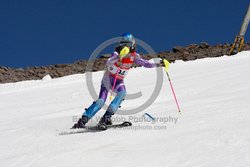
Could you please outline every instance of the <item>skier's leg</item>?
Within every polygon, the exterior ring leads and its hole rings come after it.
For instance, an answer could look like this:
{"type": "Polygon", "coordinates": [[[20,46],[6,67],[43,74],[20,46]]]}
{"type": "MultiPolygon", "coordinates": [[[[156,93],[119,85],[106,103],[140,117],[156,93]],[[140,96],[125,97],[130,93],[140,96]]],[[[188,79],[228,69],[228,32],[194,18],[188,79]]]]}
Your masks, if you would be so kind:
{"type": "Polygon", "coordinates": [[[108,92],[108,91],[102,84],[100,91],[98,100],[97,100],[94,102],[93,103],[89,108],[85,109],[85,112],[83,114],[81,119],[79,119],[77,123],[72,127],[73,129],[78,128],[84,128],[86,123],[102,108],[107,98],[108,92]]]}
{"type": "Polygon", "coordinates": [[[86,110],[83,114],[83,116],[87,116],[89,119],[93,117],[103,106],[107,98],[108,92],[108,90],[103,86],[101,86],[101,90],[100,91],[98,100],[97,100],[88,108],[86,110]]]}
{"type": "Polygon", "coordinates": [[[120,106],[126,95],[126,90],[124,84],[123,84],[119,85],[119,86],[117,90],[117,94],[116,96],[109,106],[107,110],[100,121],[100,123],[111,124],[112,124],[111,118],[115,113],[118,109],[120,106]]]}

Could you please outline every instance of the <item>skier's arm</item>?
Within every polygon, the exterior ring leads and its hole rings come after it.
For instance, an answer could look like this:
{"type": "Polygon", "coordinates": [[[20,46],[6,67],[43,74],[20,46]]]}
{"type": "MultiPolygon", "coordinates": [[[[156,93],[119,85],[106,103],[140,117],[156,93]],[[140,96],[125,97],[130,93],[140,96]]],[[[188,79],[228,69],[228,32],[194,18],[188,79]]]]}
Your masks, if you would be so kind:
{"type": "Polygon", "coordinates": [[[134,62],[138,65],[140,65],[146,68],[152,68],[157,67],[157,64],[156,63],[152,63],[147,60],[142,58],[139,54],[137,54],[134,62]]]}
{"type": "Polygon", "coordinates": [[[113,52],[111,55],[111,56],[107,61],[106,63],[107,67],[112,65],[119,60],[119,56],[117,52],[113,52]]]}

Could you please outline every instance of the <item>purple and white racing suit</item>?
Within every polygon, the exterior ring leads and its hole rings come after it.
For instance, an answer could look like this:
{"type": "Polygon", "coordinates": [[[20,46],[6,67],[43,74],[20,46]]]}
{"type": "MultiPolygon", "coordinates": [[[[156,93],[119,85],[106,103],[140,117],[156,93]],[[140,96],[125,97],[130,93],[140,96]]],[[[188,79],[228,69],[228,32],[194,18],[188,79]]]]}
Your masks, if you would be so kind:
{"type": "Polygon", "coordinates": [[[157,64],[149,62],[149,61],[144,59],[137,53],[136,52],[128,54],[124,59],[123,57],[124,61],[126,59],[131,60],[129,61],[122,62],[121,63],[119,54],[117,52],[113,52],[111,56],[107,61],[106,64],[107,70],[102,78],[101,87],[98,100],[93,103],[83,114],[89,118],[93,117],[103,106],[107,98],[108,94],[109,91],[112,90],[115,78],[117,77],[116,82],[114,86],[114,92],[118,94],[116,96],[114,99],[110,104],[106,113],[114,114],[117,110],[126,95],[126,89],[124,83],[124,79],[127,73],[131,67],[133,63],[135,63],[144,67],[148,68],[152,68],[157,67],[157,64]]]}

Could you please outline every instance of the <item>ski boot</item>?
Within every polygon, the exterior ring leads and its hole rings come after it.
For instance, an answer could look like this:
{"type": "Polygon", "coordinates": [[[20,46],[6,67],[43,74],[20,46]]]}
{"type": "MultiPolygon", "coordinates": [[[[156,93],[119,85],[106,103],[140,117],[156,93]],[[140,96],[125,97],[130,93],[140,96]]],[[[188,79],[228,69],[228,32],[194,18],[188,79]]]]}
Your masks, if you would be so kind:
{"type": "Polygon", "coordinates": [[[104,115],[99,122],[99,124],[102,124],[103,123],[107,125],[112,125],[112,121],[111,118],[113,114],[107,111],[104,115]]]}
{"type": "Polygon", "coordinates": [[[108,126],[104,123],[99,123],[97,127],[99,131],[100,130],[102,131],[107,130],[108,126]]]}
{"type": "Polygon", "coordinates": [[[88,122],[89,118],[88,117],[83,115],[82,118],[79,119],[77,123],[75,123],[71,129],[74,129],[85,128],[85,124],[88,122]]]}
{"type": "Polygon", "coordinates": [[[86,108],[84,113],[83,114],[82,118],[78,120],[79,121],[75,124],[74,125],[72,128],[72,129],[81,128],[85,128],[85,125],[88,121],[90,119],[101,109],[104,104],[104,100],[102,99],[98,99],[97,101],[93,102],[93,104],[88,108],[86,108]]]}
{"type": "Polygon", "coordinates": [[[114,113],[112,113],[108,111],[106,111],[104,115],[101,119],[98,124],[98,129],[101,130],[106,130],[108,127],[108,125],[112,125],[112,121],[111,118],[113,114],[114,113]]]}

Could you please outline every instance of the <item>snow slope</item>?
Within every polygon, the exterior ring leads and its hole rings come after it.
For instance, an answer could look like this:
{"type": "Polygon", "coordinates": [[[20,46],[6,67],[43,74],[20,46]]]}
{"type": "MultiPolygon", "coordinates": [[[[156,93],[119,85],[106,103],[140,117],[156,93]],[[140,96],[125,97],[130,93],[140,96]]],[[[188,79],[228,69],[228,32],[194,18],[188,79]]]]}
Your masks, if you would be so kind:
{"type": "MultiPolygon", "coordinates": [[[[118,115],[116,121],[120,118],[132,119],[134,129],[111,129],[105,132],[87,133],[63,136],[59,136],[57,130],[70,128],[73,124],[72,117],[81,115],[85,107],[89,106],[93,101],[86,86],[85,75],[81,74],[55,79],[48,78],[38,81],[29,81],[0,85],[0,166],[5,167],[42,167],[55,166],[66,167],[70,166],[79,167],[121,166],[128,167],[141,166],[145,167],[158,166],[190,167],[197,166],[207,167],[216,166],[232,166],[243,167],[250,166],[250,51],[244,51],[233,57],[210,58],[188,62],[179,61],[171,65],[170,74],[182,111],[182,115],[178,114],[166,75],[164,79],[162,90],[155,102],[144,111],[130,117],[118,115]],[[156,118],[163,119],[153,123],[148,120],[142,119],[145,111],[156,118]]],[[[143,96],[139,99],[124,101],[122,108],[127,109],[137,106],[147,100],[154,88],[156,71],[151,69],[139,68],[131,70],[126,79],[128,93],[142,92],[143,96]]],[[[99,91],[100,82],[103,72],[97,72],[93,74],[96,91],[99,91]]],[[[105,110],[101,110],[89,125],[97,123],[97,118],[103,114],[105,110]]]]}

